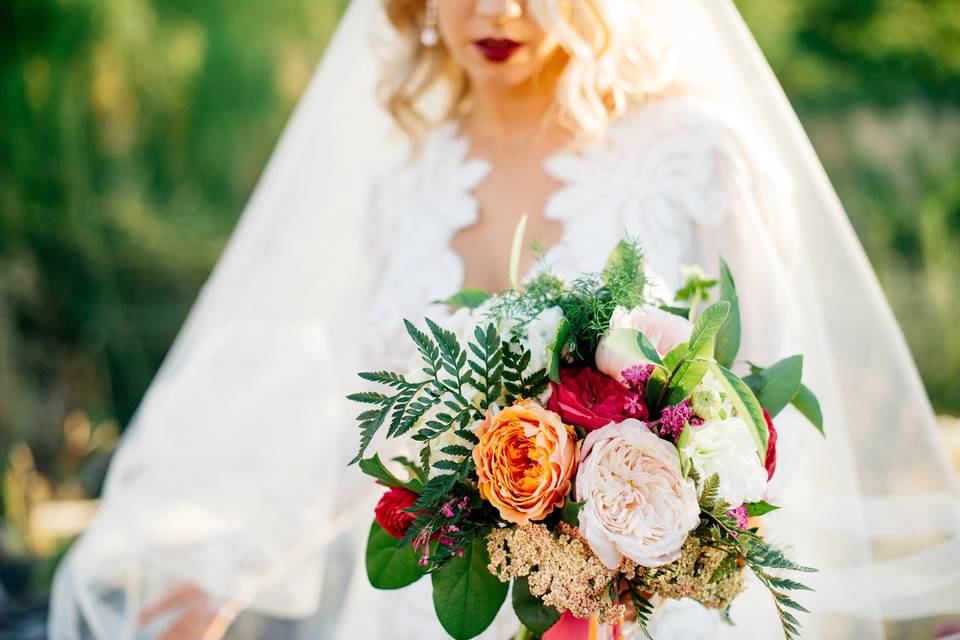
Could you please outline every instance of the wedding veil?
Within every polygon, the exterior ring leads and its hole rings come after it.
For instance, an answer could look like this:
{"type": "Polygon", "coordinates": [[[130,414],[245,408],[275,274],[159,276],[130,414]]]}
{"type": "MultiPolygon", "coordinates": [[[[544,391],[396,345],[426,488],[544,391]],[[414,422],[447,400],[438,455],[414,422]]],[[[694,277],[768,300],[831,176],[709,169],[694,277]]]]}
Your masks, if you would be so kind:
{"type": "MultiPolygon", "coordinates": [[[[137,636],[137,612],[179,583],[192,582],[210,594],[228,622],[244,610],[275,620],[312,620],[313,629],[330,629],[341,611],[345,556],[352,558],[369,521],[376,488],[345,467],[355,443],[354,410],[342,397],[353,387],[360,363],[372,278],[366,201],[374,176],[410,150],[374,97],[384,43],[391,37],[379,0],[353,0],[231,239],[131,423],[112,464],[97,515],[88,532],[76,542],[56,574],[50,614],[51,638],[121,638],[137,636]]],[[[944,451],[929,402],[903,338],[845,214],[784,94],[730,0],[654,0],[650,6],[675,55],[679,83],[708,95],[750,124],[794,185],[789,202],[774,195],[760,203],[784,209],[771,240],[781,250],[764,255],[795,255],[776,269],[782,288],[770,303],[770,323],[789,322],[792,343],[806,355],[805,378],[822,400],[827,436],[823,440],[807,425],[782,424],[802,459],[783,494],[788,507],[771,515],[771,536],[791,547],[797,560],[820,567],[811,599],[811,634],[858,630],[858,638],[881,635],[880,622],[957,614],[960,605],[960,488],[944,451]],[[802,317],[786,317],[787,309],[799,309],[802,317]]],[[[736,273],[742,297],[749,298],[753,273],[736,273]]]]}

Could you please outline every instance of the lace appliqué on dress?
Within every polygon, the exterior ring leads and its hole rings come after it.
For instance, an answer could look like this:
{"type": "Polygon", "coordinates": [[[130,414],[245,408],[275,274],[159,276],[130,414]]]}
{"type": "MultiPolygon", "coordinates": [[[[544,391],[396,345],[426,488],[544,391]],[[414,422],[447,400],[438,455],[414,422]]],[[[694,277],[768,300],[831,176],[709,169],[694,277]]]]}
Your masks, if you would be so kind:
{"type": "Polygon", "coordinates": [[[376,366],[388,368],[404,361],[408,343],[404,337],[403,318],[419,323],[433,301],[445,299],[460,288],[464,275],[462,261],[450,244],[458,230],[476,222],[479,214],[477,200],[470,194],[490,173],[491,165],[483,159],[467,159],[469,148],[467,140],[456,136],[456,126],[448,122],[436,130],[426,139],[420,155],[379,182],[373,200],[376,240],[383,267],[372,305],[372,321],[379,334],[377,354],[382,359],[376,366]]]}
{"type": "Polygon", "coordinates": [[[580,152],[560,153],[545,160],[545,167],[552,176],[566,185],[551,198],[545,215],[564,224],[565,233],[560,248],[569,253],[567,266],[574,272],[596,271],[602,268],[607,250],[626,234],[642,242],[649,264],[675,289],[680,265],[692,260],[693,224],[718,225],[729,213],[732,197],[725,179],[746,170],[721,115],[703,99],[681,97],[656,100],[642,106],[611,126],[608,135],[580,152]]]}

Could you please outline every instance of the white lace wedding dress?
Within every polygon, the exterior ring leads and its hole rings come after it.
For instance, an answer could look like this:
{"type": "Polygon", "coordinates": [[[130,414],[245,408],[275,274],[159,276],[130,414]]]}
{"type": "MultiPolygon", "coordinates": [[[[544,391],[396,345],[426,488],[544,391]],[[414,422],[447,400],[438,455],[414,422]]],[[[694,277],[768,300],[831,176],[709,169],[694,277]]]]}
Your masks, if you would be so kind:
{"type": "MultiPolygon", "coordinates": [[[[686,97],[660,98],[638,107],[611,126],[607,136],[579,152],[561,152],[545,159],[544,168],[563,185],[549,197],[544,214],[564,226],[561,241],[547,251],[543,264],[563,278],[601,270],[611,249],[626,234],[642,241],[649,269],[660,277],[666,290],[675,291],[680,281],[680,266],[699,262],[697,235],[721,229],[734,207],[756,208],[758,203],[741,201],[752,192],[741,188],[766,178],[755,171],[757,149],[751,149],[729,116],[704,99],[686,97]]],[[[450,243],[456,232],[478,221],[478,203],[471,193],[492,170],[488,160],[469,157],[469,140],[457,135],[455,124],[447,123],[428,135],[420,155],[379,179],[373,204],[383,273],[375,290],[371,321],[376,336],[369,353],[371,367],[403,369],[413,352],[401,320],[444,316],[446,307],[430,303],[447,298],[463,288],[464,266],[450,243]]],[[[428,578],[400,591],[373,591],[359,570],[344,620],[364,620],[364,629],[342,629],[337,637],[424,639],[447,637],[434,615],[428,578]]],[[[721,633],[719,616],[695,603],[670,601],[661,607],[652,629],[656,639],[715,638],[721,633]]],[[[480,637],[501,640],[511,637],[519,627],[508,601],[491,627],[480,637]]],[[[749,248],[729,246],[724,253],[745,252],[749,248]]],[[[714,271],[715,262],[701,266],[714,271]]]]}

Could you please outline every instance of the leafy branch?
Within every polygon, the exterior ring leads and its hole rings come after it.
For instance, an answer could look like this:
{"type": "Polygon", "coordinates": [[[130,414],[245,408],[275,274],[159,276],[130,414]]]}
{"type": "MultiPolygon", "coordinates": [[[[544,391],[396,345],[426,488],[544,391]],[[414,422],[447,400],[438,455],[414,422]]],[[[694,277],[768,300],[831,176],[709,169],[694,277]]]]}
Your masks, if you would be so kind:
{"type": "Polygon", "coordinates": [[[731,572],[731,563],[736,566],[738,558],[742,559],[772,595],[787,640],[794,638],[799,632],[800,623],[793,611],[808,612],[808,610],[794,600],[787,592],[811,589],[796,580],[776,575],[770,571],[791,571],[809,573],[817,570],[799,564],[786,558],[782,552],[770,545],[753,530],[741,529],[734,518],[728,514],[729,506],[719,496],[719,476],[715,474],[704,480],[700,501],[702,512],[713,524],[719,535],[718,546],[726,547],[731,554],[717,569],[711,579],[722,579],[724,572],[731,572]]]}

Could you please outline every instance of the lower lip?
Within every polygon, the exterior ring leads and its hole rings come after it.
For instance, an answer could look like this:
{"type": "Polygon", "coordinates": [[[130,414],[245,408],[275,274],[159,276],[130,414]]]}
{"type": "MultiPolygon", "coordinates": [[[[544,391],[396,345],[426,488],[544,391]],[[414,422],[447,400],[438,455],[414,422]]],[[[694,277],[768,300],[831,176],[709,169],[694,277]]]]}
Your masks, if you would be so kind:
{"type": "Polygon", "coordinates": [[[480,52],[488,61],[496,63],[501,63],[506,61],[520,48],[521,44],[514,44],[503,46],[492,46],[481,43],[475,43],[480,52]]]}

